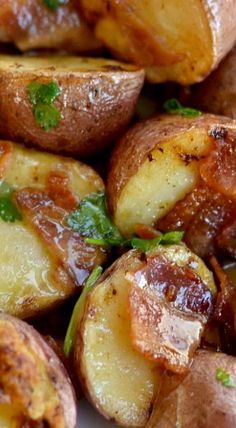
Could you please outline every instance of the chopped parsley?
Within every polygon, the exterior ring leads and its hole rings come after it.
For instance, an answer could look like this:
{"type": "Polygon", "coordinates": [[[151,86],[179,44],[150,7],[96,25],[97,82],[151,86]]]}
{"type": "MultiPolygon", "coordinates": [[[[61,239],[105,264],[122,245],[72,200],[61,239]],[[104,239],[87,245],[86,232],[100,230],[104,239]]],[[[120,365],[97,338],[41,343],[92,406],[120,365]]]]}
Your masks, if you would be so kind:
{"type": "Polygon", "coordinates": [[[171,231],[173,232],[168,232],[157,237],[153,239],[142,239],[135,237],[131,239],[131,246],[145,253],[152,250],[159,245],[168,245],[179,244],[182,239],[184,235],[184,232],[180,231],[171,231]]]}
{"type": "Polygon", "coordinates": [[[70,322],[67,331],[64,343],[63,349],[66,356],[68,357],[71,351],[73,344],[77,327],[78,327],[83,315],[86,297],[89,292],[94,286],[97,281],[101,275],[103,270],[101,266],[96,266],[86,281],[85,285],[81,294],[74,308],[70,322]]]}
{"type": "Polygon", "coordinates": [[[122,245],[125,241],[119,231],[110,218],[107,207],[105,193],[101,191],[102,192],[92,193],[82,200],[78,208],[70,214],[67,221],[69,226],[74,230],[80,233],[85,238],[87,243],[90,244],[105,246],[113,246],[122,245]]]}
{"type": "Polygon", "coordinates": [[[43,0],[44,5],[50,10],[54,11],[60,6],[66,3],[65,0],[43,0]]]}
{"type": "Polygon", "coordinates": [[[202,112],[193,108],[188,107],[184,107],[176,98],[173,98],[166,101],[163,106],[164,111],[170,114],[175,114],[187,117],[196,117],[202,115],[202,112]]]}
{"type": "Polygon", "coordinates": [[[46,131],[50,130],[58,125],[61,119],[61,114],[60,112],[53,103],[56,99],[61,93],[61,91],[57,83],[53,81],[47,84],[40,83],[40,82],[35,81],[30,83],[27,87],[28,91],[28,95],[30,102],[33,107],[33,113],[36,121],[38,125],[46,131]]]}
{"type": "Polygon", "coordinates": [[[224,386],[230,388],[234,388],[235,386],[235,385],[232,378],[229,373],[228,373],[222,369],[221,368],[217,368],[216,371],[216,379],[220,381],[223,385],[224,386]]]}
{"type": "Polygon", "coordinates": [[[14,189],[5,182],[1,182],[0,185],[0,217],[3,221],[12,223],[16,221],[17,220],[22,220],[22,216],[18,209],[16,204],[13,199],[14,189]]]}

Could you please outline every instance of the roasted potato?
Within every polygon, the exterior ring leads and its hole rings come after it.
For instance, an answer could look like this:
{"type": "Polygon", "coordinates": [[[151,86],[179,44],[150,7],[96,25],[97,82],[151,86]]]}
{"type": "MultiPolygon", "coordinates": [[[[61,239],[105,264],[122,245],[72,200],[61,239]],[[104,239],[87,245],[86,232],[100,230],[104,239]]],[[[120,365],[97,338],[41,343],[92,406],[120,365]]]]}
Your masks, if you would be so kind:
{"type": "Polygon", "coordinates": [[[24,148],[12,143],[0,142],[0,227],[1,245],[0,268],[0,310],[21,317],[28,317],[49,307],[74,294],[96,264],[101,264],[105,259],[105,253],[98,248],[85,244],[82,238],[66,226],[65,220],[70,210],[78,204],[79,200],[92,192],[103,189],[103,183],[99,176],[89,167],[77,161],[24,148]]]}
{"type": "Polygon", "coordinates": [[[207,428],[233,428],[236,424],[236,396],[235,392],[236,378],[236,358],[225,354],[205,351],[198,351],[188,374],[183,380],[167,373],[163,382],[163,400],[158,399],[154,408],[153,413],[146,427],[149,428],[169,428],[186,427],[198,428],[202,427],[207,428]]]}
{"type": "Polygon", "coordinates": [[[217,69],[203,82],[193,87],[190,101],[193,105],[202,110],[208,112],[227,116],[236,119],[236,45],[226,58],[222,61],[217,69]]]}
{"type": "Polygon", "coordinates": [[[81,0],[80,3],[89,22],[94,25],[96,35],[117,57],[147,67],[147,77],[152,82],[174,81],[183,84],[195,83],[205,78],[231,49],[236,39],[236,25],[235,21],[236,9],[236,4],[234,0],[225,1],[219,0],[213,2],[209,0],[200,1],[198,0],[190,1],[176,0],[172,1],[150,0],[141,0],[137,1],[127,0],[111,0],[107,2],[100,0],[81,0]]]}
{"type": "Polygon", "coordinates": [[[235,194],[236,184],[235,179],[236,157],[235,150],[236,122],[223,117],[207,115],[203,115],[193,118],[187,118],[177,115],[162,115],[138,124],[128,131],[118,143],[112,155],[108,180],[108,196],[110,208],[115,222],[123,234],[128,237],[134,233],[136,224],[141,223],[155,226],[163,231],[174,230],[185,230],[185,239],[187,243],[194,252],[201,256],[211,253],[224,246],[224,251],[229,250],[230,254],[234,254],[233,241],[231,237],[233,231],[236,212],[235,194]],[[228,228],[224,241],[217,242],[224,226],[228,228]]]}
{"type": "Polygon", "coordinates": [[[8,315],[0,314],[0,371],[1,383],[0,406],[0,426],[6,428],[38,427],[63,428],[75,428],[77,416],[75,398],[74,392],[68,376],[62,364],[54,352],[35,329],[26,323],[8,315]]]}
{"type": "Polygon", "coordinates": [[[23,142],[54,152],[65,152],[82,156],[87,156],[101,151],[119,135],[129,122],[134,112],[136,101],[143,83],[144,73],[141,69],[110,60],[100,59],[91,59],[72,57],[27,57],[1,56],[0,61],[0,136],[18,142],[23,142]],[[48,85],[53,86],[54,93],[45,93],[48,85]],[[48,99],[49,95],[54,102],[48,106],[48,99]],[[38,86],[40,94],[34,95],[38,86]]]}
{"type": "MultiPolygon", "coordinates": [[[[47,6],[47,1],[39,0],[0,0],[0,42],[12,42],[22,51],[41,48],[48,49],[61,49],[71,52],[94,52],[101,49],[101,44],[95,38],[93,34],[79,14],[77,6],[74,0],[69,0],[51,9],[47,6]]],[[[49,1],[48,4],[52,4],[52,8],[54,3],[49,1]]]]}
{"type": "Polygon", "coordinates": [[[166,302],[164,295],[168,294],[163,288],[163,281],[151,272],[156,291],[159,283],[160,289],[158,305],[155,300],[155,314],[152,307],[147,307],[144,295],[141,304],[133,294],[135,284],[132,275],[137,275],[141,282],[140,291],[152,287],[152,281],[145,287],[144,282],[141,278],[142,269],[151,261],[155,260],[157,270],[164,272],[166,284],[173,290],[173,285],[170,278],[163,267],[156,264],[163,259],[168,271],[174,264],[177,270],[183,272],[184,268],[191,269],[191,279],[196,274],[204,283],[209,292],[215,293],[215,285],[212,275],[201,260],[185,247],[177,246],[160,246],[144,258],[138,250],[132,250],[125,254],[112,265],[101,277],[87,296],[83,316],[79,316],[74,340],[73,353],[75,370],[87,395],[96,408],[108,419],[113,420],[122,426],[135,427],[144,426],[148,419],[155,394],[160,390],[162,371],[158,364],[171,360],[173,366],[189,363],[199,341],[202,331],[199,303],[205,301],[207,293],[202,296],[200,284],[196,303],[193,291],[188,294],[188,303],[193,297],[198,312],[197,316],[187,308],[188,304],[183,302],[181,312],[177,309],[184,292],[176,283],[176,302],[166,302]],[[150,337],[147,333],[148,328],[152,336],[152,340],[158,342],[159,350],[154,357],[147,354],[145,345],[150,337]],[[137,302],[141,313],[136,316],[137,302]],[[143,341],[138,339],[141,329],[143,341]],[[165,309],[169,310],[169,319],[166,315],[165,309]],[[150,319],[146,314],[150,309],[151,313],[150,319]],[[155,321],[155,329],[151,324],[155,321]],[[181,349],[177,344],[181,342],[181,349]]]}

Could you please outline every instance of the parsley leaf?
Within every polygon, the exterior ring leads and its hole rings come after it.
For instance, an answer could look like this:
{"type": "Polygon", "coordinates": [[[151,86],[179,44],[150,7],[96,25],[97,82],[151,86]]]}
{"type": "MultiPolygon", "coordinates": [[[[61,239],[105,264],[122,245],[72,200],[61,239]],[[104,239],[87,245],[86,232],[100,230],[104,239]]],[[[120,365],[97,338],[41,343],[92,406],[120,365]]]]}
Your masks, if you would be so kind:
{"type": "Polygon", "coordinates": [[[234,382],[229,373],[228,373],[222,369],[221,368],[217,368],[216,371],[216,379],[220,381],[223,385],[224,386],[230,388],[234,388],[235,386],[234,382]]]}
{"type": "Polygon", "coordinates": [[[153,239],[142,239],[135,237],[131,239],[131,246],[145,253],[149,251],[154,249],[156,246],[161,245],[169,245],[178,244],[182,239],[184,235],[184,232],[180,231],[171,231],[173,232],[168,232],[157,237],[153,239]]]}
{"type": "Polygon", "coordinates": [[[65,4],[65,0],[43,0],[44,5],[49,9],[53,11],[54,11],[60,6],[64,4],[65,4]]]}
{"type": "Polygon", "coordinates": [[[22,220],[22,216],[12,198],[14,191],[14,189],[5,182],[0,183],[0,217],[3,221],[8,222],[14,222],[17,220],[22,220]]]}
{"type": "Polygon", "coordinates": [[[66,356],[68,357],[71,351],[73,344],[77,326],[78,326],[83,315],[86,297],[89,292],[94,286],[97,281],[101,275],[103,270],[101,266],[97,266],[92,272],[86,281],[85,285],[81,294],[74,308],[69,325],[67,331],[64,343],[63,349],[66,356]]]}
{"type": "Polygon", "coordinates": [[[93,193],[84,198],[77,209],[71,213],[67,220],[68,225],[74,230],[78,232],[83,236],[87,238],[86,241],[89,244],[108,246],[106,245],[122,245],[125,241],[118,229],[113,223],[109,216],[106,204],[105,192],[101,192],[93,193]]]}
{"type": "Polygon", "coordinates": [[[30,83],[27,88],[28,90],[28,96],[31,103],[33,107],[33,113],[36,121],[38,125],[46,131],[50,130],[58,125],[61,119],[61,114],[54,104],[53,104],[56,99],[61,93],[60,89],[56,82],[51,82],[47,84],[43,84],[39,82],[35,81],[30,83]]]}
{"type": "Polygon", "coordinates": [[[196,117],[202,115],[202,112],[193,108],[185,107],[175,98],[173,98],[166,101],[163,106],[164,111],[168,112],[170,114],[178,114],[187,117],[196,117]]]}

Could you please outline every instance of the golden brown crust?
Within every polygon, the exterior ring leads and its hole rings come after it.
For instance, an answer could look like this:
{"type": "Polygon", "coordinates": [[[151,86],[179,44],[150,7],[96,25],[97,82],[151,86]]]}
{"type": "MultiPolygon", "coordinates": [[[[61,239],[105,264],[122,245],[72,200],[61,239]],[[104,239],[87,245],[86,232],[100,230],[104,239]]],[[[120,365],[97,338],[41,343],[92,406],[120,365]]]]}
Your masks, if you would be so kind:
{"type": "Polygon", "coordinates": [[[196,118],[185,118],[181,116],[161,115],[142,122],[136,125],[125,134],[117,144],[111,156],[108,180],[108,186],[109,204],[112,214],[115,212],[118,200],[122,190],[131,178],[138,170],[140,166],[148,156],[158,145],[166,140],[170,140],[180,134],[192,129],[202,129],[209,134],[215,129],[222,127],[227,129],[236,136],[236,122],[226,118],[212,115],[203,115],[196,118]]]}
{"type": "Polygon", "coordinates": [[[69,378],[62,364],[54,352],[43,339],[36,330],[24,322],[5,314],[0,314],[0,355],[1,387],[0,404],[4,403],[19,406],[19,417],[23,417],[27,427],[32,420],[46,424],[51,428],[75,428],[77,416],[76,412],[75,395],[69,378]]]}
{"type": "Polygon", "coordinates": [[[59,69],[64,59],[22,59],[18,57],[8,58],[11,67],[0,66],[0,127],[2,137],[32,145],[54,152],[64,152],[86,156],[99,152],[120,135],[129,122],[134,112],[137,98],[143,84],[144,74],[142,70],[109,60],[90,60],[75,58],[67,58],[65,67],[61,71],[59,69]],[[41,83],[48,83],[52,80],[58,84],[61,89],[61,94],[55,102],[56,106],[61,114],[62,118],[58,126],[46,132],[36,124],[27,92],[27,85],[33,81],[37,81],[41,83]],[[22,72],[21,63],[27,65],[22,72]],[[30,64],[36,64],[32,68],[30,64]],[[72,61],[72,68],[69,67],[72,61]]]}

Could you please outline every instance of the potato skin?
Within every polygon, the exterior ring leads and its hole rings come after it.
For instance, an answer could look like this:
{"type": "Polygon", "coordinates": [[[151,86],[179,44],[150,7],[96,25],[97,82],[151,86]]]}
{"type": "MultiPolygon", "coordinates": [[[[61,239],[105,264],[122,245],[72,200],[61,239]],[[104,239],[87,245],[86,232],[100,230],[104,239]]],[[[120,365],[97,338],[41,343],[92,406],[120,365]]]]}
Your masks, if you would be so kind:
{"type": "Polygon", "coordinates": [[[109,145],[124,129],[128,124],[134,112],[136,101],[143,84],[144,72],[140,69],[113,61],[100,59],[85,59],[73,57],[35,58],[9,57],[2,57],[0,69],[0,122],[1,136],[18,142],[23,142],[30,146],[36,146],[55,153],[64,152],[85,157],[99,152],[109,145]],[[61,90],[61,95],[55,100],[55,105],[61,113],[62,118],[58,126],[46,132],[38,126],[33,115],[32,108],[28,96],[27,85],[33,81],[37,81],[44,84],[53,81],[57,83],[61,90]]]}
{"type": "Polygon", "coordinates": [[[227,116],[236,119],[236,45],[225,59],[220,64],[216,70],[202,83],[193,87],[190,103],[196,107],[208,112],[227,116]]]}
{"type": "Polygon", "coordinates": [[[117,57],[147,67],[147,78],[152,82],[175,81],[182,84],[191,84],[202,80],[218,65],[220,61],[231,49],[236,39],[236,26],[235,21],[236,5],[234,0],[226,1],[222,0],[186,1],[172,0],[171,2],[154,0],[137,0],[134,4],[133,0],[109,0],[109,5],[102,0],[81,0],[81,5],[88,20],[95,28],[95,34],[117,57]]]}
{"type": "Polygon", "coordinates": [[[0,0],[0,38],[1,42],[14,42],[18,48],[23,51],[42,48],[47,49],[62,49],[71,52],[94,52],[101,49],[101,45],[99,41],[95,39],[92,32],[78,12],[76,1],[70,0],[53,11],[49,10],[42,0],[0,0]]]}
{"type": "Polygon", "coordinates": [[[0,404],[9,403],[14,406],[15,405],[22,409],[19,413],[19,418],[23,417],[26,423],[35,420],[46,424],[51,428],[76,428],[77,415],[74,391],[64,367],[54,352],[35,329],[24,322],[5,314],[0,313],[0,318],[0,355],[1,389],[0,404]]]}
{"type": "Polygon", "coordinates": [[[118,204],[120,195],[131,177],[135,175],[150,152],[159,146],[164,140],[170,140],[176,136],[186,132],[190,129],[205,130],[208,135],[215,129],[222,126],[230,130],[236,136],[236,123],[225,117],[221,117],[207,114],[194,118],[185,118],[181,116],[163,115],[158,116],[139,123],[129,130],[118,142],[113,150],[110,162],[108,180],[108,199],[111,212],[114,216],[118,204]]]}
{"type": "Polygon", "coordinates": [[[195,357],[191,368],[188,374],[183,380],[177,377],[172,378],[166,374],[165,381],[166,391],[162,390],[164,395],[169,390],[169,394],[161,401],[157,402],[146,428],[164,428],[187,427],[198,428],[202,427],[207,428],[233,428],[236,424],[236,399],[235,388],[226,387],[220,381],[216,379],[216,370],[219,368],[228,373],[235,384],[236,376],[236,358],[225,354],[202,351],[198,351],[195,357]]]}

